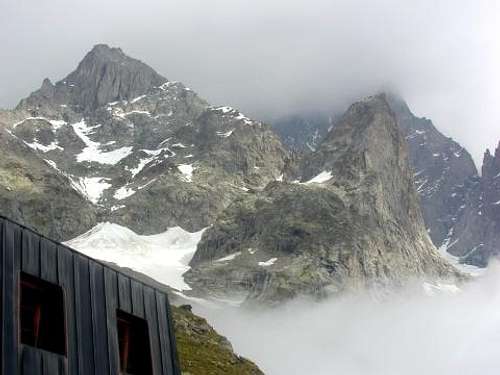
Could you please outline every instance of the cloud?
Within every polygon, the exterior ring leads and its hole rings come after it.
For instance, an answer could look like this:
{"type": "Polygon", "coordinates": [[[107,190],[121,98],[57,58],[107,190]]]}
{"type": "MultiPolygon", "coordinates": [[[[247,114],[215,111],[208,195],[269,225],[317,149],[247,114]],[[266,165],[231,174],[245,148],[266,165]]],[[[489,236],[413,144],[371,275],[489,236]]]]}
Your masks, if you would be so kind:
{"type": "Polygon", "coordinates": [[[471,150],[478,162],[486,146],[494,146],[499,138],[500,60],[500,3],[492,0],[440,0],[405,1],[397,0],[253,0],[183,0],[105,1],[89,0],[85,2],[54,0],[49,1],[5,0],[0,15],[1,69],[0,106],[11,106],[38,86],[45,75],[57,81],[71,71],[94,43],[103,42],[122,47],[127,53],[148,63],[170,79],[183,81],[215,104],[227,104],[237,107],[255,117],[267,119],[306,109],[328,109],[337,111],[359,97],[387,88],[400,92],[417,114],[432,118],[440,129],[457,139],[471,150]]]}
{"type": "Polygon", "coordinates": [[[500,268],[496,264],[482,278],[468,286],[458,295],[439,294],[433,297],[424,296],[413,289],[405,290],[400,297],[378,302],[365,295],[351,296],[320,303],[297,301],[273,310],[263,310],[243,311],[229,308],[214,310],[202,308],[201,313],[209,317],[209,321],[214,324],[217,330],[228,337],[239,353],[253,359],[268,375],[288,375],[303,374],[326,375],[334,374],[351,375],[493,375],[499,373],[498,350],[500,342],[500,268]]]}

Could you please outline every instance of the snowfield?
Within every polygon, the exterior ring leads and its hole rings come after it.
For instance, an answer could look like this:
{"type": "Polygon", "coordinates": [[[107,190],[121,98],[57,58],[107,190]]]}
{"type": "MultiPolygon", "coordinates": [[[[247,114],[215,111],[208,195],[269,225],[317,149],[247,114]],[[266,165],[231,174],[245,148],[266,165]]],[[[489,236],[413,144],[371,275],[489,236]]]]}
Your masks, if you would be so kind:
{"type": "Polygon", "coordinates": [[[99,128],[102,125],[88,126],[83,119],[82,121],[72,124],[73,130],[86,146],[81,153],[76,156],[78,162],[82,162],[86,161],[91,162],[96,162],[102,164],[114,165],[132,153],[132,147],[124,147],[106,152],[100,151],[101,144],[93,141],[88,137],[93,134],[95,129],[99,128]]]}
{"type": "Polygon", "coordinates": [[[166,232],[155,235],[147,236],[139,235],[127,228],[116,224],[107,222],[99,224],[84,234],[66,243],[67,245],[84,254],[93,258],[114,263],[122,267],[126,267],[145,274],[173,288],[180,290],[189,290],[190,288],[184,281],[182,276],[189,268],[188,263],[195,251],[204,230],[194,233],[190,233],[179,227],[169,228],[166,232]]]}
{"type": "Polygon", "coordinates": [[[112,186],[112,185],[108,183],[108,179],[103,177],[85,177],[75,178],[71,177],[70,180],[73,187],[94,204],[98,204],[99,201],[104,191],[112,186]]]}

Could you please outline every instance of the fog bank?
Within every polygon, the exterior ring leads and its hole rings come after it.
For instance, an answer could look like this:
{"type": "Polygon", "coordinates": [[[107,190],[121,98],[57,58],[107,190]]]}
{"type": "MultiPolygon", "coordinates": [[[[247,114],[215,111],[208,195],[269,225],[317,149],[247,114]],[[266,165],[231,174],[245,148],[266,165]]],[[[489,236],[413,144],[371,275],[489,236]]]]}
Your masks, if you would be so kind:
{"type": "Polygon", "coordinates": [[[250,312],[227,308],[215,310],[203,308],[198,312],[209,317],[209,321],[232,342],[237,352],[255,361],[268,375],[310,374],[319,375],[341,374],[348,375],[495,375],[500,372],[500,267],[495,265],[479,279],[468,285],[458,294],[452,295],[444,293],[430,297],[412,290],[405,291],[400,297],[382,302],[376,302],[368,296],[353,296],[321,303],[295,302],[271,311],[250,312]]]}

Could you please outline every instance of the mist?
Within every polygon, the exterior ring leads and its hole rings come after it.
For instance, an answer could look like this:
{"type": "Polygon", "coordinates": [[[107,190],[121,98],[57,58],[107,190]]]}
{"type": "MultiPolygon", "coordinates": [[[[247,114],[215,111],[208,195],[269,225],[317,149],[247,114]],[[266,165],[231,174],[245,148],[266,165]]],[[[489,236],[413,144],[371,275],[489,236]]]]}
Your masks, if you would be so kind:
{"type": "Polygon", "coordinates": [[[255,361],[267,375],[311,374],[318,375],[340,374],[345,375],[488,375],[498,374],[500,370],[500,265],[494,264],[484,275],[465,286],[460,293],[436,292],[431,295],[423,293],[421,288],[409,288],[397,296],[379,301],[368,295],[349,296],[320,303],[309,301],[296,301],[275,309],[258,311],[226,308],[214,309],[199,307],[195,311],[207,317],[220,333],[227,335],[237,352],[255,361]]]}
{"type": "Polygon", "coordinates": [[[66,1],[3,0],[0,6],[0,60],[0,107],[13,107],[18,101],[40,86],[44,77],[57,81],[67,75],[94,44],[103,43],[121,47],[128,54],[144,61],[171,80],[182,81],[214,104],[231,105],[258,119],[271,120],[286,114],[318,109],[336,112],[360,97],[384,90],[392,90],[404,96],[417,115],[432,118],[438,128],[467,147],[479,165],[486,147],[494,147],[500,138],[500,69],[500,47],[497,38],[500,33],[500,2],[493,0],[432,0],[412,1],[390,0],[275,0],[271,1],[217,0],[212,1],[190,0],[154,0],[66,1]]]}

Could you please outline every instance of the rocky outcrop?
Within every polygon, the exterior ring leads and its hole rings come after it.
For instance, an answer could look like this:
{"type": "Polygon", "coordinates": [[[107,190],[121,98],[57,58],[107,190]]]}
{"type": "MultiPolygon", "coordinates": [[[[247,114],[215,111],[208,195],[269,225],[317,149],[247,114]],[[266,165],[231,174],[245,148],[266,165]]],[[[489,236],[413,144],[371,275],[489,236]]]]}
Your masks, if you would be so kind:
{"type": "Polygon", "coordinates": [[[452,139],[445,136],[437,130],[431,121],[425,118],[420,118],[413,115],[404,101],[395,95],[388,96],[391,107],[394,111],[400,127],[405,135],[409,148],[409,158],[415,174],[416,189],[419,194],[425,223],[432,240],[437,247],[443,246],[447,242],[454,227],[464,213],[464,206],[467,200],[468,188],[477,176],[477,170],[470,154],[465,149],[452,139]]]}
{"type": "Polygon", "coordinates": [[[21,101],[16,109],[27,109],[45,114],[50,113],[58,105],[71,106],[78,111],[92,111],[108,103],[123,100],[129,100],[144,94],[153,87],[159,86],[168,80],[155,72],[152,68],[138,60],[126,56],[120,48],[111,48],[106,45],[101,44],[95,46],[80,63],[75,71],[54,85],[48,78],[44,80],[41,88],[33,93],[27,98],[21,101]]]}
{"type": "MultiPolygon", "coordinates": [[[[466,225],[465,222],[472,220],[470,212],[475,212],[478,205],[469,203],[479,199],[480,194],[478,173],[471,156],[463,147],[451,138],[445,136],[438,130],[429,119],[416,117],[402,98],[392,94],[387,96],[387,100],[396,117],[399,126],[408,145],[409,155],[409,160],[414,172],[414,183],[420,199],[420,203],[426,228],[434,244],[444,250],[455,242],[456,234],[471,230],[475,225],[466,225]]],[[[306,125],[299,132],[295,125],[297,121],[291,121],[297,117],[292,117],[274,124],[284,143],[293,148],[298,144],[307,152],[309,148],[303,146],[321,132],[306,125]]],[[[482,247],[483,229],[478,231],[474,229],[474,233],[464,234],[465,237],[474,237],[472,241],[463,241],[468,243],[467,247],[459,251],[455,248],[452,252],[456,254],[465,254],[477,246],[482,247]]],[[[327,122],[315,122],[310,120],[319,117],[309,115],[302,115],[300,124],[315,124],[322,129],[327,129],[327,122]]],[[[484,261],[472,262],[477,265],[485,265],[484,261]]],[[[335,121],[328,128],[335,127],[335,121]]],[[[291,175],[298,174],[292,169],[291,175]]],[[[484,219],[479,217],[478,222],[484,219]]]]}
{"type": "Polygon", "coordinates": [[[407,147],[394,115],[384,96],[380,95],[352,105],[316,151],[305,157],[300,166],[301,182],[273,182],[260,194],[235,201],[218,218],[214,225],[205,232],[191,263],[192,269],[186,275],[186,280],[199,290],[220,295],[246,293],[249,298],[275,302],[302,294],[326,295],[359,288],[400,285],[413,278],[443,279],[460,277],[458,273],[438,255],[426,231],[420,211],[418,198],[414,189],[413,173],[409,165],[407,147]]]}
{"type": "Polygon", "coordinates": [[[77,192],[66,177],[52,168],[47,162],[40,158],[25,144],[7,130],[0,127],[0,213],[22,224],[35,229],[45,235],[57,240],[73,237],[78,234],[91,228],[97,221],[97,209],[77,192]]]}
{"type": "Polygon", "coordinates": [[[466,186],[467,198],[463,208],[464,213],[454,227],[446,244],[448,251],[454,255],[461,257],[463,262],[483,267],[487,265],[490,259],[500,254],[500,143],[494,154],[487,150],[484,157],[481,177],[477,177],[466,186]]]}
{"type": "Polygon", "coordinates": [[[119,49],[98,44],[83,60],[75,71],[54,85],[45,80],[42,88],[20,102],[16,110],[0,114],[11,134],[26,146],[74,188],[80,200],[84,198],[100,214],[99,218],[124,225],[141,234],[157,233],[178,225],[190,231],[197,231],[211,224],[218,213],[237,197],[261,189],[269,182],[280,177],[288,154],[277,137],[267,125],[249,118],[232,108],[211,106],[192,90],[177,82],[169,82],[143,63],[127,56],[119,49]]]}
{"type": "MultiPolygon", "coordinates": [[[[416,117],[403,99],[395,95],[387,95],[388,102],[395,115],[408,144],[410,162],[415,174],[415,186],[420,196],[422,212],[426,226],[435,245],[440,247],[449,239],[452,228],[462,215],[467,193],[467,186],[473,183],[478,174],[471,156],[464,148],[455,141],[439,132],[429,119],[416,117]]],[[[304,114],[285,117],[275,122],[273,126],[285,144],[293,150],[297,149],[303,152],[309,152],[315,148],[335,125],[337,116],[332,116],[335,120],[327,121],[328,117],[317,113],[304,114]]]]}

